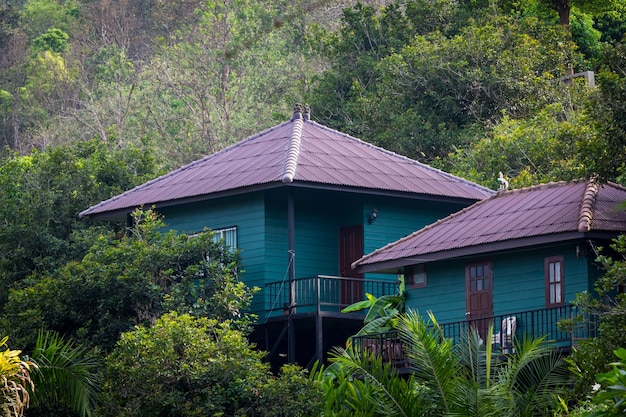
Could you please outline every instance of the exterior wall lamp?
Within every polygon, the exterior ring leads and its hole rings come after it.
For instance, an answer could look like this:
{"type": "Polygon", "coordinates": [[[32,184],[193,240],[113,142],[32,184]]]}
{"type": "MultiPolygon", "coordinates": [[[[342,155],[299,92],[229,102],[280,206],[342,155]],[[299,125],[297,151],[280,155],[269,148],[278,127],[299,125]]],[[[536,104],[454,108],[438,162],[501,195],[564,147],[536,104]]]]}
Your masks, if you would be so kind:
{"type": "Polygon", "coordinates": [[[376,210],[378,209],[373,209],[370,213],[368,217],[368,224],[370,224],[370,225],[376,220],[378,211],[376,210]]]}

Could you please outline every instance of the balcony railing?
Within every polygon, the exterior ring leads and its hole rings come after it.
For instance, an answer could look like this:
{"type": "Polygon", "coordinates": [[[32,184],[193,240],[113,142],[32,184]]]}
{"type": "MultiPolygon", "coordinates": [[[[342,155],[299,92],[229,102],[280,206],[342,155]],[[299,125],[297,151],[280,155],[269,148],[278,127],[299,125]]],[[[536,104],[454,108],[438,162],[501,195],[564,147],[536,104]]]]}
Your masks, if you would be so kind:
{"type": "MultiPolygon", "coordinates": [[[[465,332],[471,327],[475,327],[479,332],[483,341],[487,340],[487,331],[490,325],[494,326],[491,342],[498,352],[511,353],[514,348],[514,338],[520,339],[524,335],[534,338],[542,337],[554,347],[568,351],[580,340],[596,336],[599,322],[599,314],[579,309],[571,304],[554,308],[525,311],[478,319],[446,323],[440,323],[444,336],[458,343],[465,332]],[[567,319],[569,325],[563,325],[567,319]]],[[[363,352],[380,354],[384,362],[389,362],[396,367],[403,368],[408,367],[408,359],[406,355],[407,347],[396,331],[352,337],[353,347],[363,352]]]]}
{"type": "Polygon", "coordinates": [[[571,348],[579,340],[596,336],[599,316],[586,310],[582,310],[571,304],[557,307],[524,311],[490,317],[440,324],[445,336],[457,341],[470,325],[479,330],[481,336],[485,341],[488,327],[492,324],[494,337],[492,341],[502,345],[510,344],[513,335],[519,338],[525,335],[532,338],[545,337],[547,341],[558,347],[571,348]],[[515,323],[513,333],[507,328],[506,320],[513,318],[515,323]],[[563,325],[565,320],[569,321],[574,324],[568,327],[563,325]]]}
{"type": "MultiPolygon", "coordinates": [[[[338,312],[345,307],[354,303],[365,299],[365,292],[377,296],[397,294],[399,284],[395,281],[373,280],[354,278],[319,275],[315,276],[295,279],[293,283],[293,304],[299,311],[334,311],[338,312]]],[[[292,294],[291,286],[289,281],[267,283],[265,287],[266,296],[269,304],[265,310],[269,313],[285,310],[290,305],[292,294]]]]}

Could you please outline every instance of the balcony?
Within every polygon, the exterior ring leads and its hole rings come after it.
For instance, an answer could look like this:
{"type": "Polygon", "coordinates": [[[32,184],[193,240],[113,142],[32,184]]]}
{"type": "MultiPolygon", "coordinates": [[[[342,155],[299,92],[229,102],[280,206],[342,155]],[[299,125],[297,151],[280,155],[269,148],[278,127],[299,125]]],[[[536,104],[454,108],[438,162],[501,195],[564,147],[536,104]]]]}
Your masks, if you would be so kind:
{"type": "Polygon", "coordinates": [[[291,298],[293,301],[293,307],[297,313],[322,313],[330,314],[335,313],[340,314],[341,310],[347,306],[365,299],[365,294],[369,293],[376,297],[387,295],[398,294],[398,285],[397,281],[372,280],[357,278],[318,275],[311,277],[299,278],[294,280],[292,289],[289,281],[266,283],[265,290],[267,303],[266,314],[269,317],[283,314],[289,311],[291,298]]]}
{"type": "MultiPolygon", "coordinates": [[[[555,348],[564,352],[569,353],[579,340],[597,336],[597,332],[600,315],[569,305],[552,308],[524,311],[478,319],[446,323],[440,323],[444,336],[458,342],[469,327],[477,328],[482,340],[486,340],[489,326],[493,325],[493,334],[491,342],[494,346],[496,352],[507,354],[514,352],[514,338],[521,338],[525,335],[534,338],[543,337],[555,348]],[[572,325],[566,329],[557,324],[565,320],[571,320],[572,325]]],[[[352,337],[353,346],[358,350],[381,355],[383,362],[390,363],[401,371],[408,368],[407,347],[396,330],[390,332],[352,337]]]]}

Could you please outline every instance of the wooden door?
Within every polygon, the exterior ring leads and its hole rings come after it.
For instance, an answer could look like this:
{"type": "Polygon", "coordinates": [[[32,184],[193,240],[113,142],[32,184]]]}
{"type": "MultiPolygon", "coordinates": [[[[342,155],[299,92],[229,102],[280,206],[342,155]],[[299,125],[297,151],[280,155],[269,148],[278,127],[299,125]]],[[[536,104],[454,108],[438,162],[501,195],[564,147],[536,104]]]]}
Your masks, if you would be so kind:
{"type": "Polygon", "coordinates": [[[491,263],[487,262],[466,265],[466,317],[470,325],[478,329],[482,339],[486,342],[487,331],[493,314],[492,291],[492,272],[491,263]]]}
{"type": "Polygon", "coordinates": [[[351,268],[351,264],[358,259],[363,256],[363,225],[356,225],[358,226],[343,227],[339,229],[339,272],[341,277],[355,278],[355,279],[342,281],[341,288],[340,303],[345,306],[364,299],[363,285],[362,281],[363,275],[358,273],[351,268]]]}

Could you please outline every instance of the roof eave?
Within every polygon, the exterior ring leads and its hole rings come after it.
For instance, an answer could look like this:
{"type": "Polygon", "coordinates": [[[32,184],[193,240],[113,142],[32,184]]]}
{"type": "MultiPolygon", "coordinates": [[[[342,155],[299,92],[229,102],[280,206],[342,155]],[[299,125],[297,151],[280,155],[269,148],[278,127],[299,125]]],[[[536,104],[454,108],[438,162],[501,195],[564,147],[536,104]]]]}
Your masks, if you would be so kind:
{"type": "Polygon", "coordinates": [[[88,209],[79,214],[79,218],[88,217],[94,219],[108,220],[113,221],[126,221],[126,215],[139,207],[153,207],[157,208],[168,207],[185,204],[244,194],[252,192],[261,191],[283,187],[293,187],[367,194],[388,197],[396,197],[425,200],[435,202],[440,202],[464,204],[474,202],[481,199],[475,198],[432,195],[428,194],[399,191],[362,188],[340,185],[317,183],[298,180],[291,182],[286,182],[278,181],[260,184],[206,194],[166,201],[156,202],[149,202],[139,205],[124,207],[113,210],[95,211],[88,209]]]}
{"type": "Polygon", "coordinates": [[[374,272],[383,273],[399,273],[403,271],[405,267],[443,260],[448,260],[471,256],[482,255],[490,253],[514,249],[526,248],[531,246],[575,240],[597,238],[609,238],[616,234],[609,232],[591,232],[587,233],[573,232],[560,233],[494,242],[430,253],[420,254],[413,257],[393,259],[386,261],[357,265],[355,270],[360,273],[374,272]]]}

